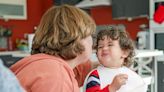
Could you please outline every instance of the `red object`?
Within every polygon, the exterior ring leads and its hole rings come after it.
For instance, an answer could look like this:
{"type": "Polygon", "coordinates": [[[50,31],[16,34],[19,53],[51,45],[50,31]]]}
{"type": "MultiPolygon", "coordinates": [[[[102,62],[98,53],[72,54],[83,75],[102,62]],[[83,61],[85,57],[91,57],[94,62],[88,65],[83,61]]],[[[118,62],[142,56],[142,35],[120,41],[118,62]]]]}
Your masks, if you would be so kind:
{"type": "Polygon", "coordinates": [[[159,6],[155,12],[154,15],[154,21],[160,24],[164,21],[164,5],[160,4],[162,5],[159,5],[159,6]]]}

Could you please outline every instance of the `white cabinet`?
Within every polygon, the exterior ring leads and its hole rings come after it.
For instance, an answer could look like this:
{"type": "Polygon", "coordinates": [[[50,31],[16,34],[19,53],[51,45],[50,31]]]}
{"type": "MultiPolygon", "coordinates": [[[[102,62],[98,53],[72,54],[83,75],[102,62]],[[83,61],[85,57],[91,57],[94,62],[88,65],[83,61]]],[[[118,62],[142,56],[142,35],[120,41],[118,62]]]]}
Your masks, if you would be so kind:
{"type": "MultiPolygon", "coordinates": [[[[164,37],[161,37],[164,36],[164,22],[160,24],[154,21],[153,18],[156,8],[159,6],[159,3],[164,3],[164,0],[149,0],[149,4],[150,12],[149,10],[150,15],[149,13],[150,17],[149,23],[150,33],[150,49],[162,49],[161,48],[157,48],[159,47],[155,45],[158,45],[156,44],[157,42],[162,43],[164,43],[162,41],[164,37]],[[160,36],[160,39],[158,35],[161,35],[163,36],[160,36]]],[[[163,49],[164,51],[164,45],[162,44],[159,45],[163,46],[162,48],[163,48],[162,51],[163,49]]]]}
{"type": "MultiPolygon", "coordinates": [[[[150,31],[150,48],[153,49],[157,49],[164,50],[164,43],[163,41],[164,37],[164,21],[162,24],[156,23],[153,19],[154,14],[157,7],[158,7],[159,3],[164,3],[164,0],[150,0],[149,4],[150,12],[149,11],[150,15],[150,19],[149,23],[150,31]]],[[[154,60],[154,85],[151,90],[151,92],[163,92],[164,88],[164,72],[162,71],[164,66],[164,59],[162,60],[157,60],[162,57],[164,57],[162,56],[160,57],[155,57],[154,60]]]]}
{"type": "Polygon", "coordinates": [[[3,19],[7,20],[12,19],[18,19],[23,20],[27,19],[27,4],[26,0],[0,0],[0,18],[3,19]]]}

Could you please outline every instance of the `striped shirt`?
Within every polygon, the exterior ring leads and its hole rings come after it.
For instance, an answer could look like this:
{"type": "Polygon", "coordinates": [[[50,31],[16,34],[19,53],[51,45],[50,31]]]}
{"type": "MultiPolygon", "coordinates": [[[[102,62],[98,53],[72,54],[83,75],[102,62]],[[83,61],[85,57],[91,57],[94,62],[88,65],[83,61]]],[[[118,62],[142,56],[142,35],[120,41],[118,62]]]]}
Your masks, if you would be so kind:
{"type": "Polygon", "coordinates": [[[86,88],[86,92],[110,92],[108,88],[110,86],[108,85],[102,89],[100,87],[100,82],[99,75],[97,71],[98,70],[94,70],[89,76],[87,80],[86,88]]]}

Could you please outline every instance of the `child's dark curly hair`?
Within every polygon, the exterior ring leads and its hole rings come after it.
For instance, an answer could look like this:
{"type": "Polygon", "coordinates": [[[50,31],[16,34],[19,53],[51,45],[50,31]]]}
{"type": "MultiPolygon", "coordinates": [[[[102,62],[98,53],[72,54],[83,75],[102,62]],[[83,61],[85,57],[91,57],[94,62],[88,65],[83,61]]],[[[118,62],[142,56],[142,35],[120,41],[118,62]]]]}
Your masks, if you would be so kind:
{"type": "Polygon", "coordinates": [[[103,30],[99,31],[99,33],[97,35],[96,48],[97,48],[99,40],[102,40],[104,36],[106,36],[111,39],[114,40],[118,40],[119,42],[119,44],[122,50],[125,50],[129,52],[129,54],[127,58],[126,57],[123,65],[128,67],[132,64],[134,55],[135,55],[134,49],[134,45],[132,40],[129,35],[129,34],[126,30],[122,30],[120,29],[116,26],[112,26],[107,29],[109,30],[103,30]]]}

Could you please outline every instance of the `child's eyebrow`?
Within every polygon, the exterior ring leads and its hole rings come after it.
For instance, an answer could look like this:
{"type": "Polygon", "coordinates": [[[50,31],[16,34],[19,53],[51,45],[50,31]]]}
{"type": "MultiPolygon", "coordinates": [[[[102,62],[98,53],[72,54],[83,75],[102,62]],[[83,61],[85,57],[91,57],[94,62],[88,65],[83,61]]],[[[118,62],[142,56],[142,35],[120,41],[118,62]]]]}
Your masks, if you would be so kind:
{"type": "MultiPolygon", "coordinates": [[[[98,44],[99,45],[103,45],[103,42],[99,41],[98,44]]],[[[113,43],[113,41],[111,40],[109,40],[108,43],[109,44],[113,43]]]]}
{"type": "Polygon", "coordinates": [[[104,45],[104,43],[102,42],[98,42],[98,45],[104,45]]]}
{"type": "Polygon", "coordinates": [[[103,43],[98,43],[98,45],[103,45],[103,43]]]}

